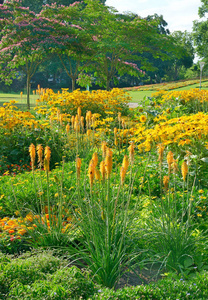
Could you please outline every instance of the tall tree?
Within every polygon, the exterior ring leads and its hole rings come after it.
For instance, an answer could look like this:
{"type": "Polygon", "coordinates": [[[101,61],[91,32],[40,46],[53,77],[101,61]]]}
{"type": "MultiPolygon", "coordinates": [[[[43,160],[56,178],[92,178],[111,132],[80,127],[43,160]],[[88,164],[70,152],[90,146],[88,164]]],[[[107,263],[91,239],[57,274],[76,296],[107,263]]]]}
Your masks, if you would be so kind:
{"type": "Polygon", "coordinates": [[[201,19],[200,21],[194,21],[193,32],[194,43],[195,43],[197,53],[199,57],[203,58],[208,59],[208,19],[206,18],[208,11],[208,1],[206,0],[201,0],[202,4],[199,8],[198,14],[201,19]]]}
{"type": "MultiPolygon", "coordinates": [[[[22,7],[18,1],[15,1],[6,5],[0,5],[0,23],[1,29],[0,36],[1,34],[0,54],[0,65],[1,67],[0,78],[4,79],[7,83],[10,83],[12,78],[17,76],[16,70],[19,68],[27,75],[27,102],[28,110],[30,107],[29,92],[31,79],[42,61],[47,58],[53,48],[62,48],[64,44],[70,49],[80,47],[79,38],[79,31],[80,29],[75,26],[66,27],[63,22],[56,22],[54,27],[54,20],[51,20],[40,15],[36,16],[34,12],[30,11],[28,8],[22,7]],[[6,14],[7,18],[4,17],[6,14]]],[[[70,14],[74,14],[74,6],[69,6],[67,13],[70,14]]]]}
{"type": "Polygon", "coordinates": [[[117,74],[122,75],[126,73],[135,76],[141,75],[143,72],[152,68],[152,64],[148,59],[144,57],[143,53],[151,53],[154,58],[168,59],[167,51],[168,49],[170,54],[173,51],[177,52],[177,48],[174,45],[172,38],[158,32],[158,20],[149,20],[143,19],[137,16],[122,18],[122,15],[117,16],[116,11],[100,4],[96,1],[86,1],[88,5],[85,8],[86,15],[90,21],[89,26],[94,38],[94,42],[96,51],[92,58],[92,63],[85,70],[95,70],[94,74],[98,79],[100,84],[109,89],[110,81],[117,77],[117,74]],[[139,62],[139,69],[135,62],[139,62]]]}
{"type": "MultiPolygon", "coordinates": [[[[56,5],[61,5],[68,6],[74,3],[81,2],[83,1],[81,0],[37,0],[33,1],[29,0],[21,0],[21,5],[25,7],[30,7],[28,8],[36,13],[38,13],[42,10],[43,6],[48,5],[50,6],[51,5],[54,3],[58,4],[56,5]]],[[[100,0],[101,3],[105,3],[106,0],[100,0]]],[[[14,0],[7,0],[8,2],[12,2],[14,0]]]]}

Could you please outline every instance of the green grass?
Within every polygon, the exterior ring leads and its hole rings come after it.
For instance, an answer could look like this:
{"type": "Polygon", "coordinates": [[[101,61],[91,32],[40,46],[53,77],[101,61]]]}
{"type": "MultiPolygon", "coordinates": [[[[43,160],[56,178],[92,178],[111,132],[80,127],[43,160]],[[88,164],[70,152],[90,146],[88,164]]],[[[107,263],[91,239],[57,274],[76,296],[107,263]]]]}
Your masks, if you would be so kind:
{"type": "MultiPolygon", "coordinates": [[[[27,101],[26,94],[23,94],[21,99],[20,93],[1,93],[0,91],[0,106],[4,105],[3,104],[3,103],[8,102],[12,100],[15,100],[19,103],[15,104],[21,109],[26,109],[26,105],[27,101]]],[[[147,97],[151,97],[152,94],[158,91],[155,90],[147,91],[138,91],[134,90],[136,91],[128,91],[129,94],[132,99],[131,102],[136,103],[140,102],[145,96],[147,97]]],[[[188,90],[194,88],[199,88],[199,83],[197,84],[195,84],[179,88],[175,89],[175,91],[188,90]]],[[[34,107],[36,103],[36,101],[39,97],[39,95],[35,95],[31,94],[30,97],[31,108],[32,107],[34,107]]],[[[202,82],[202,88],[204,89],[208,89],[208,87],[203,87],[204,84],[207,84],[207,82],[202,82]]]]}
{"type": "MultiPolygon", "coordinates": [[[[129,94],[132,99],[131,102],[137,103],[141,101],[145,96],[150,97],[153,93],[157,92],[156,90],[153,90],[149,91],[128,91],[129,94]]],[[[188,90],[190,89],[199,88],[199,84],[194,84],[192,85],[191,85],[175,89],[173,90],[176,91],[188,90]]],[[[202,84],[202,89],[208,89],[207,87],[203,87],[203,82],[202,84]]],[[[205,82],[206,84],[208,83],[206,82],[205,82]]]]}
{"type": "MultiPolygon", "coordinates": [[[[8,102],[14,100],[16,100],[17,101],[16,106],[21,109],[26,109],[27,105],[26,107],[27,99],[27,95],[25,94],[22,95],[22,97],[21,99],[20,93],[0,93],[0,106],[3,106],[3,103],[8,102]]],[[[36,103],[36,101],[39,97],[39,95],[30,95],[30,101],[31,107],[34,107],[36,103]]]]}

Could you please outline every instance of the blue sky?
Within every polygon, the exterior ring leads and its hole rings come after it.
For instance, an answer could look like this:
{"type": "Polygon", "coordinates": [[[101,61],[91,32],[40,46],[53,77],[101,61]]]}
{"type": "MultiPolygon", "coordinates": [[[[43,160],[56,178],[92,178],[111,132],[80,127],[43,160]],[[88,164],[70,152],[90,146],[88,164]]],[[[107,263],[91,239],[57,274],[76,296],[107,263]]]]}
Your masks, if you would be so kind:
{"type": "Polygon", "coordinates": [[[114,7],[116,9],[120,12],[133,12],[137,14],[142,17],[146,17],[148,15],[153,15],[155,12],[159,15],[163,15],[164,20],[168,23],[167,27],[171,32],[179,30],[183,31],[187,30],[188,32],[192,32],[193,21],[199,19],[198,14],[198,9],[201,4],[201,0],[106,0],[106,5],[114,7]]]}

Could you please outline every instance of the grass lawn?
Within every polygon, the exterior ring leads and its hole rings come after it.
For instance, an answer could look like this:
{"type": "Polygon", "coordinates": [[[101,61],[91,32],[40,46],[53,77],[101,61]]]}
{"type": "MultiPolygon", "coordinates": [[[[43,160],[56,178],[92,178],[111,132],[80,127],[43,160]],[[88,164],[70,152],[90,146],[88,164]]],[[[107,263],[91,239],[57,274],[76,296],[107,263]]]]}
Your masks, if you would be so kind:
{"type": "MultiPolygon", "coordinates": [[[[157,92],[156,90],[146,91],[148,90],[144,91],[138,91],[134,90],[136,91],[128,91],[128,92],[130,96],[131,98],[132,96],[132,100],[131,102],[137,103],[142,100],[145,96],[150,97],[153,93],[157,92]]],[[[199,88],[199,84],[195,84],[191,85],[175,89],[175,91],[187,90],[197,88],[199,88]]],[[[206,82],[202,83],[202,88],[207,90],[208,89],[207,87],[203,87],[203,83],[204,85],[205,83],[206,82]]],[[[207,82],[206,83],[207,85],[207,82]]]]}
{"type": "MultiPolygon", "coordinates": [[[[18,103],[15,105],[22,109],[26,109],[26,105],[27,101],[26,94],[22,94],[22,99],[20,93],[1,93],[0,91],[0,106],[4,105],[3,104],[3,103],[8,102],[12,100],[16,100],[18,103]]],[[[156,92],[156,88],[155,90],[147,91],[149,90],[141,91],[134,90],[132,91],[128,91],[129,94],[132,99],[131,102],[133,103],[137,103],[142,100],[145,96],[147,97],[151,97],[152,94],[156,92]]],[[[189,85],[187,86],[175,89],[176,91],[187,90],[194,88],[199,88],[199,83],[197,84],[189,85]]],[[[39,97],[39,95],[35,95],[31,94],[30,97],[30,101],[31,107],[34,107],[36,103],[36,101],[39,97]]],[[[207,82],[202,82],[202,89],[208,89],[208,87],[204,87],[203,86],[204,85],[208,86],[207,85],[207,82]]]]}

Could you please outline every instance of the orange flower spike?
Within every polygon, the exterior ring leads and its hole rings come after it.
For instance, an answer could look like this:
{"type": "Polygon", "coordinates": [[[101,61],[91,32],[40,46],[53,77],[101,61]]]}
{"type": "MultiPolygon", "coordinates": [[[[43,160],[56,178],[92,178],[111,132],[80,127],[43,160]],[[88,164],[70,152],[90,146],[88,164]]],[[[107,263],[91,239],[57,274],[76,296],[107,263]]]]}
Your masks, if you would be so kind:
{"type": "Polygon", "coordinates": [[[81,118],[81,109],[82,108],[78,107],[77,112],[78,117],[81,118]]]}
{"type": "Polygon", "coordinates": [[[94,178],[95,174],[95,169],[94,162],[95,161],[91,160],[89,165],[88,172],[90,183],[91,188],[93,185],[94,178]]]}
{"type": "Polygon", "coordinates": [[[73,115],[71,118],[71,123],[72,127],[74,127],[75,119],[75,117],[73,115]]]}
{"type": "Polygon", "coordinates": [[[123,166],[120,168],[120,172],[121,184],[123,185],[125,179],[126,171],[124,167],[123,166]]]}
{"type": "Polygon", "coordinates": [[[127,171],[129,164],[128,156],[126,154],[123,159],[122,166],[124,168],[125,172],[127,171]]]}
{"type": "Polygon", "coordinates": [[[167,190],[168,188],[169,180],[169,176],[164,176],[163,179],[164,188],[167,190]]]}
{"type": "Polygon", "coordinates": [[[112,156],[110,155],[106,155],[105,161],[105,165],[107,177],[109,180],[110,176],[110,175],[112,171],[112,156]]]}
{"type": "Polygon", "coordinates": [[[96,168],[95,169],[95,179],[98,181],[100,181],[101,177],[100,175],[100,171],[96,168]]]}
{"type": "Polygon", "coordinates": [[[103,181],[105,178],[106,171],[105,166],[105,161],[101,161],[100,166],[100,171],[103,181]]]}
{"type": "Polygon", "coordinates": [[[32,168],[32,170],[34,170],[35,158],[36,155],[35,148],[34,144],[31,144],[29,147],[29,152],[31,160],[32,168]]]}
{"type": "Polygon", "coordinates": [[[45,158],[49,163],[51,155],[51,151],[49,146],[46,146],[45,149],[44,154],[45,158]]]}
{"type": "Polygon", "coordinates": [[[89,129],[87,131],[87,136],[90,137],[92,131],[89,129]]]}
{"type": "Polygon", "coordinates": [[[68,123],[66,126],[66,132],[68,136],[68,134],[70,129],[70,125],[68,123]]]}
{"type": "Polygon", "coordinates": [[[115,127],[114,130],[114,136],[116,136],[118,131],[117,127],[115,127]]]}
{"type": "Polygon", "coordinates": [[[80,130],[79,121],[76,120],[74,124],[74,128],[75,132],[78,132],[76,133],[80,132],[80,130]]]}
{"type": "Polygon", "coordinates": [[[92,160],[94,161],[95,169],[98,163],[98,157],[97,152],[94,152],[92,158],[92,160]]]}
{"type": "Polygon", "coordinates": [[[107,149],[107,144],[104,140],[101,145],[102,154],[103,158],[105,158],[107,149]]]}
{"type": "Polygon", "coordinates": [[[185,181],[188,171],[188,166],[186,161],[183,161],[181,168],[182,176],[184,181],[185,181]]]}
{"type": "Polygon", "coordinates": [[[121,121],[121,112],[118,112],[118,120],[120,124],[121,121]]]}
{"type": "Polygon", "coordinates": [[[177,160],[175,159],[173,159],[172,167],[174,175],[176,172],[178,172],[178,167],[177,160]]]}
{"type": "Polygon", "coordinates": [[[159,155],[158,159],[162,165],[162,163],[164,150],[165,148],[163,144],[159,144],[158,146],[157,144],[157,151],[159,155]]]}
{"type": "Polygon", "coordinates": [[[81,127],[84,128],[84,118],[85,117],[81,116],[80,123],[81,123],[81,127]]]}
{"type": "Polygon", "coordinates": [[[43,153],[43,148],[41,144],[39,144],[39,146],[38,144],[36,148],[38,157],[38,162],[40,165],[41,167],[42,163],[43,157],[42,159],[43,153]]]}
{"type": "Polygon", "coordinates": [[[167,155],[168,170],[168,171],[170,175],[171,170],[171,166],[174,160],[173,153],[172,151],[169,151],[167,155]]]}
{"type": "Polygon", "coordinates": [[[131,164],[133,164],[134,160],[134,143],[131,143],[131,144],[128,149],[129,151],[129,156],[131,164]]]}
{"type": "Polygon", "coordinates": [[[80,178],[81,164],[81,160],[78,156],[76,159],[76,165],[77,177],[80,178]]]}

